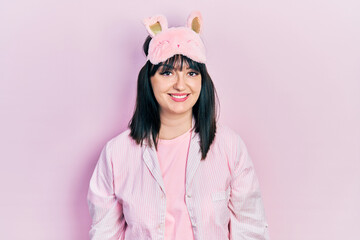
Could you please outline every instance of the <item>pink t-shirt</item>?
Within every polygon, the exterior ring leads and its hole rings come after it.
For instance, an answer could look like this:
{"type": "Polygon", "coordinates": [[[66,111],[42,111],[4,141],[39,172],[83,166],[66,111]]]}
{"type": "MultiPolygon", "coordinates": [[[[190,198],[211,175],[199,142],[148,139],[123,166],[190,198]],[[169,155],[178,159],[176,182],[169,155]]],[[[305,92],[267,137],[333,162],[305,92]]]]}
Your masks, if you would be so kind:
{"type": "Polygon", "coordinates": [[[165,229],[165,240],[183,240],[194,239],[191,223],[185,202],[185,175],[187,159],[191,134],[191,129],[185,133],[171,140],[167,140],[159,139],[157,149],[157,153],[164,182],[166,194],[166,206],[165,229]]]}

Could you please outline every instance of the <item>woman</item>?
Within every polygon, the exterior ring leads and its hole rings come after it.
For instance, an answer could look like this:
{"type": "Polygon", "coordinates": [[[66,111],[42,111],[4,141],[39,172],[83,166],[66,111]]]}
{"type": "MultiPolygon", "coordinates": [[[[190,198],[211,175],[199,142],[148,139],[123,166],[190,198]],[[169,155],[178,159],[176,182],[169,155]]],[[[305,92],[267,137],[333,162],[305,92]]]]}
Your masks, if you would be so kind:
{"type": "Polygon", "coordinates": [[[223,239],[262,240],[269,239],[268,232],[259,185],[253,166],[245,145],[241,138],[230,129],[216,124],[215,88],[206,68],[205,48],[199,34],[202,27],[202,16],[196,11],[189,15],[187,27],[168,28],[166,18],[160,15],[143,20],[150,35],[144,43],[144,51],[148,60],[140,72],[138,78],[136,108],[127,130],[107,142],[103,149],[91,179],[88,194],[88,205],[93,220],[89,237],[94,240],[127,239],[137,240],[146,239],[210,239],[219,240],[223,239]]]}

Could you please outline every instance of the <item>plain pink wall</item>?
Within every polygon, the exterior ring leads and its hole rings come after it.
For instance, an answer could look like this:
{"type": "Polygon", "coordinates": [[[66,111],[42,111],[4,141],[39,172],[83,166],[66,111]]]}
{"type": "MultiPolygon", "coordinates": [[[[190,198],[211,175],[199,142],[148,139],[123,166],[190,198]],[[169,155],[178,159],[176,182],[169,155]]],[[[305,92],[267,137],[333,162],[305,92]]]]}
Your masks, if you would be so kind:
{"type": "Polygon", "coordinates": [[[170,26],[183,25],[191,10],[198,9],[203,13],[204,21],[203,37],[208,50],[208,69],[216,85],[221,103],[221,121],[235,129],[243,138],[253,159],[260,181],[272,240],[326,240],[353,239],[358,236],[360,212],[360,25],[360,4],[358,0],[252,1],[139,1],[18,0],[0,2],[0,106],[1,110],[0,229],[2,239],[75,240],[87,239],[90,222],[86,200],[88,182],[104,143],[125,129],[132,113],[135,99],[137,74],[145,61],[141,48],[147,33],[141,22],[142,18],[161,13],[167,16],[170,26]]]}

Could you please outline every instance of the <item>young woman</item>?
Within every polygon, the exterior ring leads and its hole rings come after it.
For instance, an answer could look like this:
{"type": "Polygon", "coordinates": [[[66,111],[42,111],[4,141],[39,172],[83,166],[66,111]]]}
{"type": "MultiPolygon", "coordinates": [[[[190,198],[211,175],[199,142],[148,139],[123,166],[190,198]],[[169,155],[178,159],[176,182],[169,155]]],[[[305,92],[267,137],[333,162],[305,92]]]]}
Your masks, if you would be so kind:
{"type": "Polygon", "coordinates": [[[90,236],[91,240],[129,239],[133,240],[158,239],[186,240],[190,239],[219,240],[225,239],[252,240],[268,240],[268,226],[266,220],[258,181],[244,142],[234,131],[216,122],[215,89],[205,65],[206,58],[204,45],[199,35],[202,27],[202,18],[199,12],[190,13],[186,27],[168,28],[166,18],[160,15],[145,19],[144,23],[150,35],[144,43],[144,51],[148,60],[140,72],[138,78],[136,108],[127,130],[107,142],[101,153],[90,182],[88,194],[88,203],[92,221],[90,236]]]}

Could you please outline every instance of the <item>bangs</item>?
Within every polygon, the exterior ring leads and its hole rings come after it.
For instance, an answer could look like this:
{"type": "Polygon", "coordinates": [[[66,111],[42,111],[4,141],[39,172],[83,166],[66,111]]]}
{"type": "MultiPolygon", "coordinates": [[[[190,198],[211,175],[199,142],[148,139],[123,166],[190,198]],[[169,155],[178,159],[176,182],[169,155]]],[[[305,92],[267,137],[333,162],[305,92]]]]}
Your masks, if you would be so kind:
{"type": "Polygon", "coordinates": [[[182,70],[184,66],[189,68],[198,72],[200,72],[200,63],[197,62],[185,56],[180,54],[177,54],[170,58],[169,58],[165,61],[153,66],[153,67],[150,72],[150,76],[153,76],[159,68],[163,71],[167,71],[171,70],[176,69],[182,70]]]}

